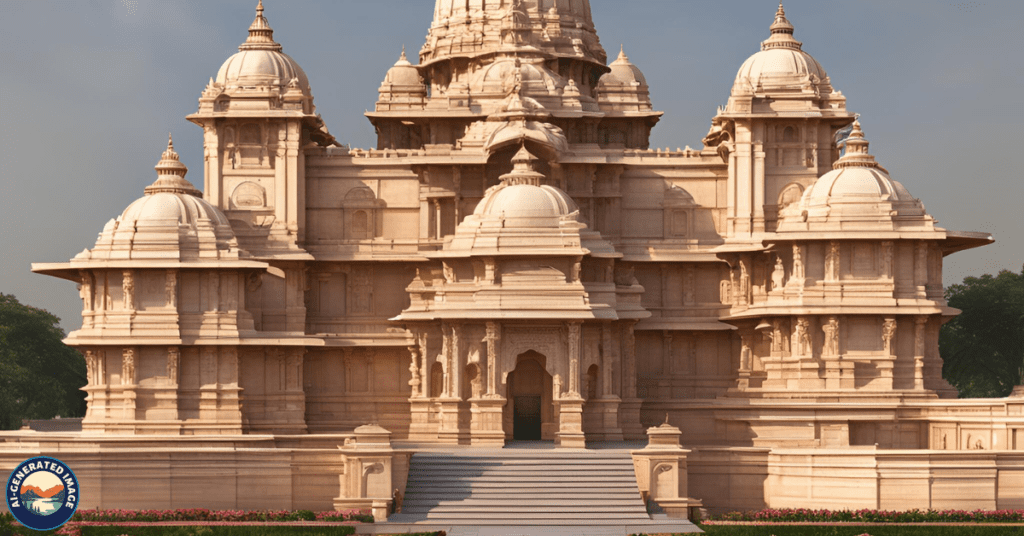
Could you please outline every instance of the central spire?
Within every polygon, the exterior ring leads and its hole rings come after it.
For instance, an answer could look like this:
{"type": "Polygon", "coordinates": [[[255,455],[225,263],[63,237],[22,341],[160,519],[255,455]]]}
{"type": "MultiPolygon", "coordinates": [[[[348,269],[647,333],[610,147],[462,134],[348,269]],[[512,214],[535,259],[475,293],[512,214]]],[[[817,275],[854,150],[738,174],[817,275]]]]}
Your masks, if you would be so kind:
{"type": "Polygon", "coordinates": [[[762,50],[777,48],[787,48],[801,50],[803,45],[793,37],[794,31],[794,27],[790,21],[786,18],[785,10],[781,0],[773,22],[770,28],[771,34],[770,38],[762,43],[762,50]]]}
{"type": "Polygon", "coordinates": [[[279,51],[282,49],[281,45],[275,42],[273,38],[273,30],[270,26],[268,21],[264,15],[264,9],[262,0],[259,0],[255,18],[249,29],[249,35],[245,42],[239,48],[239,50],[253,50],[258,49],[275,50],[279,51]]]}
{"type": "Polygon", "coordinates": [[[436,0],[434,18],[426,43],[420,53],[422,64],[445,58],[482,56],[499,51],[523,50],[586,60],[604,65],[608,58],[600,44],[594,27],[589,0],[436,0]]]}

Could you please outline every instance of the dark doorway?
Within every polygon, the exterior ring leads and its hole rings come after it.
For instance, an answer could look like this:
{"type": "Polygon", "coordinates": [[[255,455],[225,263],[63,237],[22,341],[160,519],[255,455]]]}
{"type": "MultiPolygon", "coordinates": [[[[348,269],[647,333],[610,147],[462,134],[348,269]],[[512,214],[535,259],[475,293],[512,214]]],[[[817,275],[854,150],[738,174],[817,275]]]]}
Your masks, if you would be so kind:
{"type": "Polygon", "coordinates": [[[516,396],[514,400],[513,440],[541,440],[542,436],[541,429],[542,420],[541,415],[541,396],[516,396]]]}

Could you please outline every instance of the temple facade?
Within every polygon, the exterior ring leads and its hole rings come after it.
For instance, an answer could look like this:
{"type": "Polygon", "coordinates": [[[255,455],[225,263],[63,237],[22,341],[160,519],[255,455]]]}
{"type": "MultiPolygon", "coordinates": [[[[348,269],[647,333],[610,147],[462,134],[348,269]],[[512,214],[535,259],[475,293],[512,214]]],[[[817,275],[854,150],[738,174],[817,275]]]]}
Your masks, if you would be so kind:
{"type": "MultiPolygon", "coordinates": [[[[924,504],[857,481],[814,496],[815,457],[841,452],[878,466],[882,451],[924,456],[925,479],[937,451],[999,451],[1023,461],[1024,399],[961,401],[941,376],[939,327],[958,313],[946,305],[941,275],[944,256],[993,242],[988,234],[944,230],[870,152],[863,127],[821,65],[803,49],[781,4],[763,42],[751,35],[751,52],[699,149],[652,150],[649,135],[660,119],[643,74],[622,50],[612,62],[597,36],[587,0],[440,0],[416,65],[404,50],[381,84],[375,110],[366,114],[378,133],[377,147],[359,150],[340,144],[317,114],[309,79],[276,40],[260,3],[248,37],[202,90],[197,111],[187,117],[204,131],[203,153],[202,192],[192,185],[170,142],[144,195],[103,228],[95,245],[65,263],[33,265],[35,271],[80,283],[84,325],[66,340],[85,355],[90,378],[82,438],[178,443],[188,436],[262,438],[277,447],[328,443],[370,422],[389,430],[394,440],[474,446],[533,439],[579,449],[589,442],[644,439],[648,428],[667,421],[680,429],[682,444],[691,450],[689,495],[712,507],[807,506],[942,506],[931,492],[924,504]]],[[[993,490],[1024,481],[1024,472],[996,472],[993,490]]],[[[992,506],[1009,507],[1014,499],[991,491],[992,506]]]]}

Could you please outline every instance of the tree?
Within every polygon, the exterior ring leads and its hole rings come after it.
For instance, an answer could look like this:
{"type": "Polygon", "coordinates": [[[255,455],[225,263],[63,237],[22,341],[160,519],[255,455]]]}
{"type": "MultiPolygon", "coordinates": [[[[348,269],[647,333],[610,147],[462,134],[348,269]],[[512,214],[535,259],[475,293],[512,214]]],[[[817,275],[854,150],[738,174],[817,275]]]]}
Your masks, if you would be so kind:
{"type": "Polygon", "coordinates": [[[87,383],[85,361],[81,354],[63,343],[65,332],[58,326],[60,319],[45,310],[21,304],[14,296],[0,293],[0,429],[18,429],[23,419],[48,419],[56,416],[69,417],[83,416],[86,408],[82,387],[87,383]]]}
{"type": "Polygon", "coordinates": [[[962,313],[943,327],[940,333],[940,351],[944,360],[943,377],[960,391],[960,398],[991,397],[1006,397],[1015,386],[1024,384],[1024,271],[1020,274],[1003,270],[995,277],[987,274],[980,277],[967,277],[962,284],[951,286],[945,291],[949,306],[961,309],[962,313]]]}

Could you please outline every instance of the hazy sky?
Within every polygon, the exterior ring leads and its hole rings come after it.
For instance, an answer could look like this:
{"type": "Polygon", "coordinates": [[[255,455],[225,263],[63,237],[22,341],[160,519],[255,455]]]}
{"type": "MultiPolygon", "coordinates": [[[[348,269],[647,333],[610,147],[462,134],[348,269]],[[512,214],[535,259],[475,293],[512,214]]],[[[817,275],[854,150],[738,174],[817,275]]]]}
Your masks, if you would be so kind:
{"type": "MultiPolygon", "coordinates": [[[[0,291],[57,314],[68,331],[79,328],[81,304],[73,283],[30,273],[30,262],[64,262],[93,243],[106,221],[116,216],[156,178],[153,169],[171,132],[194,185],[203,187],[201,129],[186,121],[208,80],[245,39],[257,0],[2,0],[0,23],[0,166],[0,291]]],[[[1024,114],[1024,1],[953,2],[936,0],[786,0],[786,11],[804,48],[822,64],[853,110],[859,114],[873,154],[948,229],[994,233],[997,244],[947,257],[945,284],[1002,269],[1020,270],[1024,259],[1024,219],[1019,208],[1024,196],[1020,163],[1024,114]]],[[[666,114],[652,135],[655,147],[699,147],[717,107],[726,103],[737,69],[767,36],[777,6],[773,0],[591,0],[597,29],[612,59],[622,42],[630,59],[645,72],[656,108],[666,114]]],[[[308,74],[319,112],[338,141],[362,148],[375,146],[373,128],[361,114],[374,106],[380,82],[405,43],[414,59],[432,19],[434,0],[265,0],[266,14],[284,51],[296,59],[308,74]]]]}

